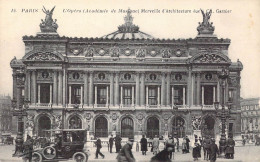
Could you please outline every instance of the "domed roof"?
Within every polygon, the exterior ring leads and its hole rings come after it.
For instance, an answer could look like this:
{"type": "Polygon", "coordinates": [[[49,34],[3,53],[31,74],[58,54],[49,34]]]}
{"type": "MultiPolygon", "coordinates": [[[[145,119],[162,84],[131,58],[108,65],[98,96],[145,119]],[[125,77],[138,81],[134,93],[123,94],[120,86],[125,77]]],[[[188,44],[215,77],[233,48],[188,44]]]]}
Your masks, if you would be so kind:
{"type": "Polygon", "coordinates": [[[139,30],[139,27],[133,24],[133,18],[131,14],[131,10],[129,8],[127,11],[127,15],[124,17],[125,23],[119,26],[117,31],[113,32],[102,37],[102,38],[117,39],[117,38],[120,39],[153,39],[154,37],[150,35],[139,30]]]}

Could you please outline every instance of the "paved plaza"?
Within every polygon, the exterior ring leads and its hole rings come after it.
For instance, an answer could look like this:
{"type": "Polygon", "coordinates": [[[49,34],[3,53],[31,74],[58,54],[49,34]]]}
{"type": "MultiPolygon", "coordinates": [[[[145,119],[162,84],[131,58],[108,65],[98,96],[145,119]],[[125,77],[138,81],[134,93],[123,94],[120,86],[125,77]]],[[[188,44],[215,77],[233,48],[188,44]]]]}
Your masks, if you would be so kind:
{"type": "MultiPolygon", "coordinates": [[[[243,146],[239,147],[235,147],[235,157],[233,160],[227,159],[217,159],[218,162],[225,161],[236,162],[240,161],[251,162],[260,162],[260,146],[247,146],[241,147],[243,146]]],[[[1,162],[23,161],[22,160],[21,158],[16,158],[12,157],[12,154],[14,150],[14,145],[8,145],[6,146],[0,146],[0,162],[1,162]]],[[[115,153],[109,153],[107,148],[103,147],[100,151],[105,155],[105,159],[100,158],[98,159],[94,159],[95,157],[95,148],[91,150],[91,154],[88,161],[91,162],[109,162],[116,161],[116,156],[118,155],[114,152],[115,153]]],[[[184,154],[180,152],[175,153],[175,159],[172,161],[181,161],[186,162],[193,161],[192,154],[190,150],[190,153],[184,154]]],[[[147,152],[147,156],[143,156],[140,152],[133,151],[133,153],[135,157],[137,162],[149,162],[152,156],[153,156],[151,152],[147,152]]],[[[199,159],[199,161],[205,161],[207,160],[199,159]]],[[[71,162],[74,160],[69,160],[67,161],[71,162]]]]}

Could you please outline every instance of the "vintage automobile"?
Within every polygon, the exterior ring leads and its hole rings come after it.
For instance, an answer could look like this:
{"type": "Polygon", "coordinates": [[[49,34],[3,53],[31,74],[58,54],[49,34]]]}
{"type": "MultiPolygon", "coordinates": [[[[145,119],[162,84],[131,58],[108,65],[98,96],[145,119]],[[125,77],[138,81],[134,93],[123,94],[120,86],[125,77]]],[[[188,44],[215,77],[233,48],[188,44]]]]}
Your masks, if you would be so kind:
{"type": "Polygon", "coordinates": [[[52,144],[43,148],[39,148],[34,150],[33,153],[32,161],[34,162],[55,161],[62,161],[70,159],[72,159],[77,162],[87,162],[89,154],[89,151],[86,144],[87,140],[86,135],[86,130],[78,129],[64,129],[62,130],[52,130],[50,131],[56,132],[55,142],[52,144]]]}
{"type": "Polygon", "coordinates": [[[3,144],[7,145],[14,144],[13,141],[14,141],[14,137],[11,136],[11,133],[2,133],[1,136],[1,140],[3,144]]]}

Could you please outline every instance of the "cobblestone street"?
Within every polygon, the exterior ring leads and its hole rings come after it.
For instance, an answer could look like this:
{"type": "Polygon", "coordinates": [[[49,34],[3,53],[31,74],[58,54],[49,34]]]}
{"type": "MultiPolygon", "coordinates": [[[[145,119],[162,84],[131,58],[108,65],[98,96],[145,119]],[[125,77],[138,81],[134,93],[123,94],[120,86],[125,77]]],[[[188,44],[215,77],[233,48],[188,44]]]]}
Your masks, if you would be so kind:
{"type": "MultiPolygon", "coordinates": [[[[217,159],[218,162],[224,161],[228,161],[232,162],[236,161],[255,162],[259,162],[260,160],[260,156],[259,151],[260,153],[260,147],[258,146],[245,146],[243,147],[235,147],[235,157],[233,160],[227,159],[217,159]]],[[[0,146],[0,162],[1,162],[23,161],[22,160],[21,158],[16,158],[12,157],[13,149],[14,151],[14,146],[12,145],[8,145],[10,146],[0,146]]],[[[95,157],[95,149],[96,148],[92,149],[91,154],[88,161],[91,162],[100,162],[104,161],[105,162],[111,161],[116,161],[116,158],[117,154],[115,153],[109,153],[106,148],[102,148],[101,151],[105,156],[103,160],[100,156],[99,159],[94,159],[95,157]]],[[[192,155],[191,151],[187,154],[183,154],[180,152],[175,153],[175,157],[173,161],[182,161],[184,162],[193,161],[192,155]]],[[[137,162],[149,162],[152,156],[152,152],[148,152],[146,156],[142,156],[141,152],[135,152],[136,151],[133,152],[137,162]]],[[[205,161],[207,160],[199,159],[199,161],[205,161]]],[[[69,160],[67,161],[71,162],[74,160],[69,160]]]]}

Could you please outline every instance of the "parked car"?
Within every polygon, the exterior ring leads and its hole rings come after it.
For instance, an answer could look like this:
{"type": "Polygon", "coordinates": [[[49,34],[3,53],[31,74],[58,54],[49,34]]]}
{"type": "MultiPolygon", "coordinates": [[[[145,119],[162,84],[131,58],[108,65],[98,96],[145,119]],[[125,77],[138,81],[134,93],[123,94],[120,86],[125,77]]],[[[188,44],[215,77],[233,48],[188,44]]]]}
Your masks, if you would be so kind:
{"type": "MultiPolygon", "coordinates": [[[[33,153],[32,161],[34,162],[51,161],[61,161],[71,159],[75,160],[77,162],[87,162],[89,154],[86,143],[87,140],[86,135],[86,130],[76,129],[65,129],[61,130],[58,130],[59,134],[56,134],[55,143],[48,145],[50,146],[46,146],[43,148],[39,148],[34,150],[33,153]]],[[[53,131],[57,133],[57,130],[53,131]]]]}

